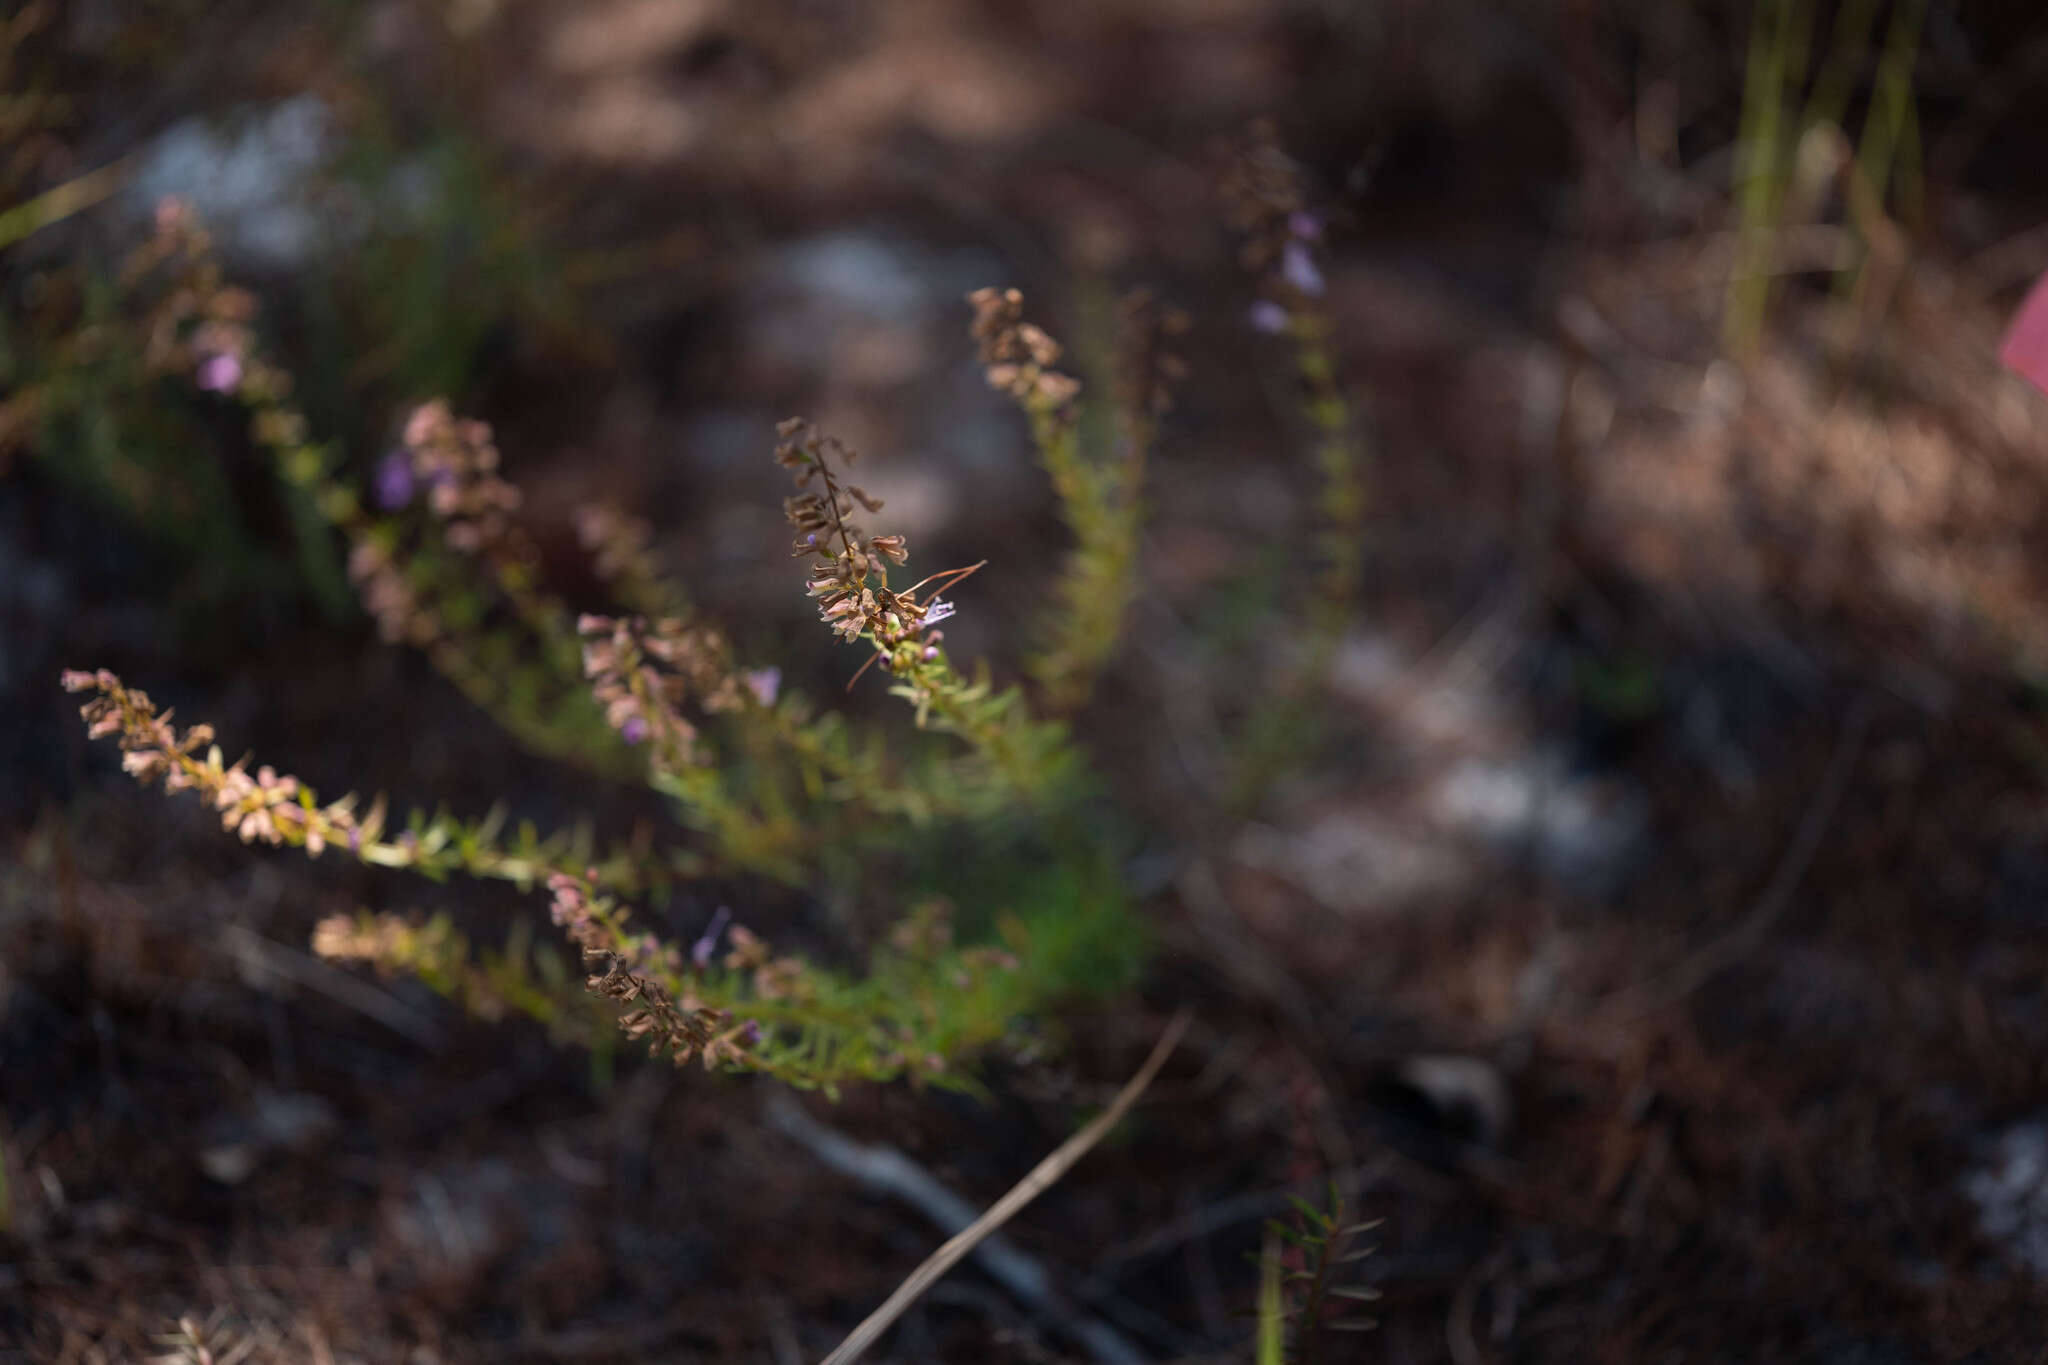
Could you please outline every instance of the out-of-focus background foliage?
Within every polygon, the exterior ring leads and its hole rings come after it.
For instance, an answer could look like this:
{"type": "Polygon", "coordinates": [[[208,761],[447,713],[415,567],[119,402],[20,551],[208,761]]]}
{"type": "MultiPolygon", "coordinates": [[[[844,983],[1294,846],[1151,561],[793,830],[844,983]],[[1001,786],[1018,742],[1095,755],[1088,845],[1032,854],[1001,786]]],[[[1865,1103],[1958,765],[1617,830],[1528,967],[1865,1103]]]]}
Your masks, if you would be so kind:
{"type": "MultiPolygon", "coordinates": [[[[929,568],[986,557],[948,637],[1013,668],[1063,534],[1019,420],[984,384],[965,336],[967,290],[1014,282],[1086,365],[1106,350],[1115,295],[1138,284],[1192,315],[1186,384],[1152,463],[1141,605],[1101,692],[1079,721],[1140,847],[1125,874],[1157,944],[1140,992],[1095,1003],[987,1063],[988,1100],[868,1088],[811,1112],[985,1204],[1104,1102],[1177,1004],[1199,1023],[1138,1116],[1008,1232],[1057,1287],[1052,1311],[963,1268],[884,1343],[892,1360],[1085,1359],[1084,1319],[1144,1359],[1249,1359],[1260,1220],[1335,1174],[1381,1227],[1357,1278],[1383,1292],[1376,1334],[1331,1338],[1329,1360],[2024,1360],[2040,1348],[2048,1262],[2048,400],[1995,365],[2003,321],[2048,260],[2048,26],[2031,6],[1924,1],[996,0],[376,0],[42,0],[0,20],[0,1361],[132,1360],[163,1349],[180,1316],[257,1361],[799,1360],[821,1355],[939,1239],[916,1212],[827,1168],[770,1113],[770,1087],[560,1049],[537,1026],[470,1021],[413,983],[349,975],[307,954],[310,925],[356,907],[448,909],[490,943],[539,910],[506,890],[426,887],[235,845],[205,811],[133,789],[76,724],[59,668],[107,666],[321,787],[631,832],[657,807],[519,753],[418,658],[383,645],[353,600],[334,539],[253,448],[229,403],[145,370],[119,270],[166,194],[203,216],[322,439],[366,479],[412,403],[438,394],[493,424],[544,554],[575,591],[574,506],[610,498],[656,523],[663,560],[755,655],[835,698],[852,666],[809,618],[781,526],[773,422],[803,411],[871,454],[865,477],[929,568]],[[1217,198],[1215,141],[1268,114],[1314,183],[1339,365],[1370,449],[1366,584],[1297,762],[1246,812],[1220,795],[1292,582],[1290,548],[1313,534],[1314,460],[1286,354],[1246,322],[1253,294],[1217,198]]],[[[959,847],[904,878],[995,903],[1031,871],[959,847]]]]}

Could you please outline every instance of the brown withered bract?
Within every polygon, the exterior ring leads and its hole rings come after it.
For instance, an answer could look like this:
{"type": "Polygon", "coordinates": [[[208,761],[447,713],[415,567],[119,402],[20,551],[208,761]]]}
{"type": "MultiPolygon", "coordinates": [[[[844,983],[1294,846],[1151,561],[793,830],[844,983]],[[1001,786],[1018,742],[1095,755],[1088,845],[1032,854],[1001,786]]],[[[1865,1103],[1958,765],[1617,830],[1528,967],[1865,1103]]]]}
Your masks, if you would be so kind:
{"type": "MultiPolygon", "coordinates": [[[[872,513],[884,505],[857,486],[841,482],[831,466],[856,460],[856,453],[806,420],[791,418],[780,425],[776,460],[791,472],[801,492],[785,500],[785,514],[798,535],[792,552],[815,560],[805,590],[818,601],[821,619],[847,643],[866,637],[875,645],[882,667],[898,675],[912,670],[936,644],[938,633],[927,629],[945,614],[937,599],[938,586],[920,598],[917,588],[900,592],[889,588],[887,564],[907,564],[907,540],[902,534],[869,535],[851,519],[856,505],[872,513]]],[[[964,575],[958,572],[939,576],[940,585],[964,575]]]]}
{"type": "Polygon", "coordinates": [[[1059,407],[1079,396],[1080,381],[1052,368],[1063,352],[1058,342],[1039,327],[1023,320],[1023,296],[1017,289],[982,288],[967,296],[975,315],[970,329],[989,383],[1021,403],[1059,407]]]}
{"type": "Polygon", "coordinates": [[[1223,145],[1219,187],[1231,225],[1246,235],[1241,257],[1246,270],[1261,274],[1278,263],[1290,234],[1289,219],[1307,207],[1301,166],[1282,147],[1274,120],[1263,117],[1252,122],[1243,135],[1223,145]]]}
{"type": "Polygon", "coordinates": [[[265,765],[250,775],[246,758],[224,766],[210,726],[197,724],[180,734],[169,712],[159,712],[145,691],[125,687],[110,670],[65,672],[62,681],[68,691],[96,693],[81,709],[91,738],[115,737],[123,753],[123,770],[144,783],[161,781],[167,793],[195,789],[221,813],[223,827],[247,842],[299,846],[317,857],[331,841],[374,838],[377,831],[355,817],[352,798],[315,808],[302,798],[299,780],[265,765]]]}
{"type": "Polygon", "coordinates": [[[1148,443],[1153,425],[1171,410],[1173,389],[1188,376],[1186,360],[1170,347],[1192,326],[1188,314],[1178,309],[1161,309],[1148,291],[1135,289],[1120,299],[1113,397],[1127,440],[1148,443]]]}
{"type": "Polygon", "coordinates": [[[754,695],[732,665],[731,653],[722,634],[708,626],[671,618],[650,623],[643,618],[616,618],[586,613],[577,620],[577,633],[583,638],[582,667],[609,724],[631,743],[649,742],[657,764],[673,768],[707,760],[697,745],[698,729],[681,711],[687,700],[713,714],[739,709],[754,695]]]}
{"type": "Polygon", "coordinates": [[[536,556],[511,519],[520,502],[519,491],[497,474],[500,458],[489,426],[481,421],[456,418],[444,401],[436,400],[416,408],[405,425],[403,443],[415,476],[426,488],[429,508],[445,523],[445,537],[450,547],[469,554],[488,549],[524,561],[536,556]]]}

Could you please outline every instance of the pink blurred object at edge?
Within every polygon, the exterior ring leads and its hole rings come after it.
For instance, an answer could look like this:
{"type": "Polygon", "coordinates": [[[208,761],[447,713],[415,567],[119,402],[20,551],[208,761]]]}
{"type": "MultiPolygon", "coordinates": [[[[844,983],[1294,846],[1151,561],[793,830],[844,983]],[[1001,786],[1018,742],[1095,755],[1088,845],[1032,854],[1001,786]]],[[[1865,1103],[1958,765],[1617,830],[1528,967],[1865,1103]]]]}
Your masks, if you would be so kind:
{"type": "Polygon", "coordinates": [[[2048,274],[2044,274],[2035,284],[2015,316],[2000,350],[2000,360],[2006,366],[2048,394],[2048,274]]]}

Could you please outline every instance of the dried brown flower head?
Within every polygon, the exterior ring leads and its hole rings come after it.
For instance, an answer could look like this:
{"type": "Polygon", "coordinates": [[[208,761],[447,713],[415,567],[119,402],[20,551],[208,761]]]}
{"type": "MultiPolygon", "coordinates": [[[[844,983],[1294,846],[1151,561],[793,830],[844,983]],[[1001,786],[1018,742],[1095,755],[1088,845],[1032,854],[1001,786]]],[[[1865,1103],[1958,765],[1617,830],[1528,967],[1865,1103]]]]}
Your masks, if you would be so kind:
{"type": "Polygon", "coordinates": [[[659,760],[673,767],[700,761],[697,729],[682,713],[683,704],[693,698],[704,711],[715,714],[737,709],[759,695],[734,668],[724,637],[712,628],[670,618],[649,624],[643,617],[617,618],[585,613],[576,625],[583,640],[583,670],[610,724],[630,743],[651,742],[659,760]]]}
{"type": "Polygon", "coordinates": [[[1289,232],[1289,219],[1306,208],[1303,169],[1282,147],[1276,123],[1268,117],[1255,120],[1240,137],[1225,145],[1219,186],[1232,226],[1246,235],[1242,258],[1247,269],[1261,273],[1277,262],[1289,232]]]}
{"type": "Polygon", "coordinates": [[[967,296],[975,315],[970,328],[990,385],[1026,405],[1062,406],[1072,401],[1081,389],[1077,379],[1053,369],[1063,350],[1045,330],[1023,320],[1023,296],[1017,289],[982,288],[967,296]]]}
{"type": "Polygon", "coordinates": [[[630,1008],[620,1017],[619,1026],[628,1036],[646,1042],[653,1057],[669,1056],[678,1066],[699,1057],[707,1069],[746,1062],[748,1050],[759,1040],[759,1028],[750,1021],[737,1021],[726,1011],[681,1005],[658,981],[633,971],[626,958],[614,953],[586,950],[586,966],[594,971],[585,984],[592,993],[630,1008]]]}
{"type": "Polygon", "coordinates": [[[1139,443],[1149,438],[1151,425],[1171,410],[1173,388],[1187,378],[1188,366],[1171,345],[1189,330],[1190,318],[1181,309],[1161,309],[1147,290],[1133,290],[1120,301],[1114,396],[1118,411],[1127,427],[1144,427],[1143,431],[1125,430],[1125,437],[1139,443]]]}
{"type": "MultiPolygon", "coordinates": [[[[650,523],[608,504],[590,504],[577,509],[574,522],[580,545],[593,556],[593,568],[599,580],[612,585],[646,585],[659,579],[659,568],[653,548],[654,536],[650,523]]],[[[626,604],[639,609],[642,604],[627,596],[626,604]]]]}
{"type": "Polygon", "coordinates": [[[856,505],[874,514],[884,505],[856,485],[841,482],[831,466],[855,462],[856,453],[803,419],[791,418],[780,425],[776,460],[792,472],[800,492],[785,501],[785,514],[798,534],[792,553],[815,560],[806,591],[818,600],[821,619],[847,642],[868,638],[888,672],[902,674],[936,657],[939,632],[929,629],[953,613],[951,605],[940,600],[937,593],[974,569],[949,571],[901,593],[888,586],[888,565],[908,562],[907,540],[899,534],[869,536],[852,518],[856,505]]]}
{"type": "Polygon", "coordinates": [[[393,915],[354,917],[343,914],[325,916],[315,924],[311,945],[316,955],[329,961],[358,961],[373,964],[386,973],[393,970],[400,957],[408,927],[404,921],[393,915]]]}
{"type": "Polygon", "coordinates": [[[144,349],[144,364],[157,373],[183,372],[192,376],[201,389],[228,395],[276,399],[290,391],[289,375],[255,356],[256,340],[253,325],[258,309],[255,297],[244,289],[226,284],[211,251],[211,240],[187,205],[173,197],[158,203],[152,235],[125,260],[120,276],[123,288],[131,288],[158,270],[170,272],[166,291],[152,309],[144,349]]]}
{"type": "Polygon", "coordinates": [[[179,733],[167,711],[160,714],[146,692],[125,687],[113,672],[65,671],[61,680],[67,691],[97,693],[81,709],[91,738],[115,737],[123,755],[123,769],[143,782],[161,781],[166,791],[198,790],[221,814],[223,827],[247,842],[300,846],[316,857],[336,838],[358,846],[370,821],[357,822],[352,797],[317,807],[295,777],[280,774],[265,764],[253,776],[246,771],[247,758],[225,766],[211,726],[197,725],[179,733]]]}
{"type": "Polygon", "coordinates": [[[1251,320],[1261,330],[1278,332],[1287,326],[1290,314],[1324,295],[1326,286],[1315,251],[1324,234],[1325,218],[1307,208],[1303,169],[1281,147],[1273,121],[1264,118],[1252,124],[1244,136],[1226,148],[1220,186],[1230,218],[1245,235],[1241,256],[1245,268],[1259,277],[1264,297],[1255,308],[1251,320]]]}
{"type": "Polygon", "coordinates": [[[445,539],[452,548],[470,554],[487,548],[525,558],[525,547],[514,539],[512,515],[521,501],[518,490],[498,476],[499,455],[487,423],[455,417],[444,400],[434,400],[416,409],[407,422],[402,440],[415,478],[426,488],[429,507],[445,524],[445,539]]]}
{"type": "Polygon", "coordinates": [[[422,604],[419,593],[383,541],[360,535],[352,543],[347,564],[348,577],[355,584],[364,607],[378,624],[380,635],[388,643],[407,643],[421,647],[428,646],[442,634],[438,618],[422,604]]]}

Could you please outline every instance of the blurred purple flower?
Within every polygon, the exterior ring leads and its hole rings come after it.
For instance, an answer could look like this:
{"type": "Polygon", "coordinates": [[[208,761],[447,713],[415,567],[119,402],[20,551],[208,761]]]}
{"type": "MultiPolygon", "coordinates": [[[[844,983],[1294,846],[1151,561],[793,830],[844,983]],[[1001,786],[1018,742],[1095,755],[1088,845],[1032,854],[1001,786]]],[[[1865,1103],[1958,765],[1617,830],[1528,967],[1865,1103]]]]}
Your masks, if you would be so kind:
{"type": "Polygon", "coordinates": [[[378,464],[373,480],[374,500],[382,511],[395,511],[409,503],[415,491],[415,479],[409,454],[402,450],[394,450],[387,453],[378,464]]]}
{"type": "Polygon", "coordinates": [[[1308,247],[1299,240],[1289,240],[1282,250],[1281,273],[1287,283],[1302,294],[1311,298],[1319,298],[1325,293],[1325,281],[1308,247]]]}
{"type": "Polygon", "coordinates": [[[649,732],[648,723],[640,716],[631,716],[626,719],[620,729],[621,736],[628,745],[637,745],[645,741],[649,732]]]}
{"type": "Polygon", "coordinates": [[[1258,300],[1247,311],[1247,321],[1255,330],[1268,334],[1278,334],[1286,330],[1290,318],[1284,307],[1270,300],[1258,300]]]}
{"type": "Polygon", "coordinates": [[[748,1019],[743,1022],[741,1036],[745,1044],[750,1047],[758,1045],[762,1036],[762,1028],[758,1019],[748,1019]]]}
{"type": "Polygon", "coordinates": [[[731,918],[729,907],[721,906],[716,910],[706,931],[692,946],[691,959],[699,970],[707,968],[715,950],[718,938],[731,918]]]}
{"type": "Polygon", "coordinates": [[[1292,236],[1301,240],[1310,242],[1319,241],[1323,233],[1323,221],[1318,215],[1305,211],[1296,211],[1288,216],[1288,229],[1292,236]]]}
{"type": "Polygon", "coordinates": [[[243,365],[238,357],[222,351],[206,357],[198,366],[196,383],[202,390],[225,394],[232,393],[239,385],[243,376],[243,365]]]}
{"type": "Polygon", "coordinates": [[[759,669],[742,671],[741,676],[746,686],[763,707],[773,707],[778,696],[781,673],[780,667],[770,666],[759,669]]]}

